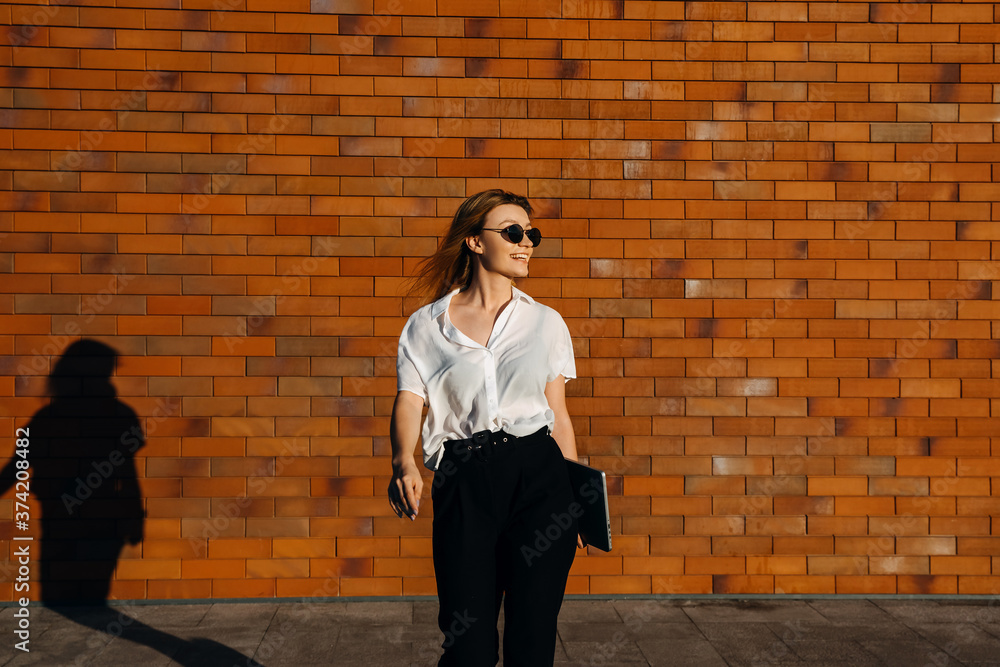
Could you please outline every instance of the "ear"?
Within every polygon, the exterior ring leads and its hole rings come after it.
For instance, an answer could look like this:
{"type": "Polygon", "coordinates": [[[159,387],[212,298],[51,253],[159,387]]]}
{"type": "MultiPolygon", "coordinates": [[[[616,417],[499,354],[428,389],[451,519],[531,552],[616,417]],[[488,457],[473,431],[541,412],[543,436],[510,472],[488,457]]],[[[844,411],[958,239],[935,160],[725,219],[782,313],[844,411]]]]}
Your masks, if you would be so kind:
{"type": "Polygon", "coordinates": [[[484,250],[479,235],[474,236],[470,236],[466,237],[465,242],[466,245],[473,254],[483,254],[484,250]]]}

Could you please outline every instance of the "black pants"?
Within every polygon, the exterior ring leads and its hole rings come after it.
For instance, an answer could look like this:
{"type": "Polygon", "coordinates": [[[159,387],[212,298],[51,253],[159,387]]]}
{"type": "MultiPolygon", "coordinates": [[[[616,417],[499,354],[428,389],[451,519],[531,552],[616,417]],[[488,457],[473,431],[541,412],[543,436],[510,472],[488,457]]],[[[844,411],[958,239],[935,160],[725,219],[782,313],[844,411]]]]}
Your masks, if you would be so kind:
{"type": "Polygon", "coordinates": [[[544,430],[516,439],[500,431],[478,449],[468,447],[468,441],[446,443],[446,453],[433,479],[433,555],[440,607],[439,626],[444,634],[444,654],[438,665],[468,667],[495,666],[499,657],[499,635],[496,627],[502,601],[505,613],[504,664],[508,667],[553,665],[557,618],[576,547],[577,525],[570,507],[574,500],[564,459],[555,441],[544,430]]]}

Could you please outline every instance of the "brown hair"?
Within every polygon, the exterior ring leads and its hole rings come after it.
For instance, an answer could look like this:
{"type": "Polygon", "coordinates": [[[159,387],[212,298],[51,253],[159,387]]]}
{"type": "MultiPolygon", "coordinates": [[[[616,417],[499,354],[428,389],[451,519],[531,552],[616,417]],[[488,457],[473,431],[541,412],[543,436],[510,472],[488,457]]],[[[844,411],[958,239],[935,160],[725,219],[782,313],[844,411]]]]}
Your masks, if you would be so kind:
{"type": "Polygon", "coordinates": [[[519,206],[530,216],[533,210],[527,198],[501,189],[492,189],[472,195],[463,202],[455,213],[448,231],[442,239],[436,252],[422,261],[418,266],[409,294],[431,295],[433,300],[440,298],[456,287],[467,288],[471,282],[473,273],[472,254],[465,242],[466,238],[478,235],[482,230],[489,212],[500,205],[511,204],[519,206]]]}

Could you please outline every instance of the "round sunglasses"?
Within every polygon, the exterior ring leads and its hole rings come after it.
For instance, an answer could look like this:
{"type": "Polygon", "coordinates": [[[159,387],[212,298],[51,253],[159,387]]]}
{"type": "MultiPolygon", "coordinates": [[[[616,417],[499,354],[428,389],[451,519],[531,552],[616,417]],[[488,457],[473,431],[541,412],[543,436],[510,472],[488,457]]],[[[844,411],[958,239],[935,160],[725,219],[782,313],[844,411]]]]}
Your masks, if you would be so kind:
{"type": "Polygon", "coordinates": [[[513,224],[503,229],[487,228],[483,228],[483,231],[494,231],[500,233],[501,237],[513,244],[519,244],[526,235],[534,248],[537,247],[541,241],[542,235],[539,229],[533,228],[526,230],[519,224],[513,224]]]}

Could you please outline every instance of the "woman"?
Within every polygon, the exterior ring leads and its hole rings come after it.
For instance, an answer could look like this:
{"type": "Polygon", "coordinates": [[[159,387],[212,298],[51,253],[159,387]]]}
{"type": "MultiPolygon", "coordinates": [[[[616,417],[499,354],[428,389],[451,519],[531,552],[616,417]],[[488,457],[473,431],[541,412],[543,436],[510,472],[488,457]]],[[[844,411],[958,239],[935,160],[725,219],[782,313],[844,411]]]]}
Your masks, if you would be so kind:
{"type": "Polygon", "coordinates": [[[564,458],[577,459],[575,439],[565,400],[565,382],[576,374],[569,330],[557,312],[540,304],[513,286],[513,279],[527,277],[530,258],[542,235],[531,223],[528,199],[502,190],[490,190],[471,196],[460,206],[437,252],[425,261],[419,280],[436,291],[436,300],[413,313],[401,333],[397,361],[397,392],[390,428],[393,474],[387,493],[396,515],[416,519],[423,485],[412,451],[422,437],[424,464],[435,471],[433,483],[433,557],[440,605],[439,626],[446,636],[440,665],[496,665],[500,654],[497,624],[501,601],[505,609],[504,664],[510,666],[553,664],[557,617],[578,539],[573,500],[564,458]],[[421,432],[421,411],[426,404],[428,413],[421,432]]]}

